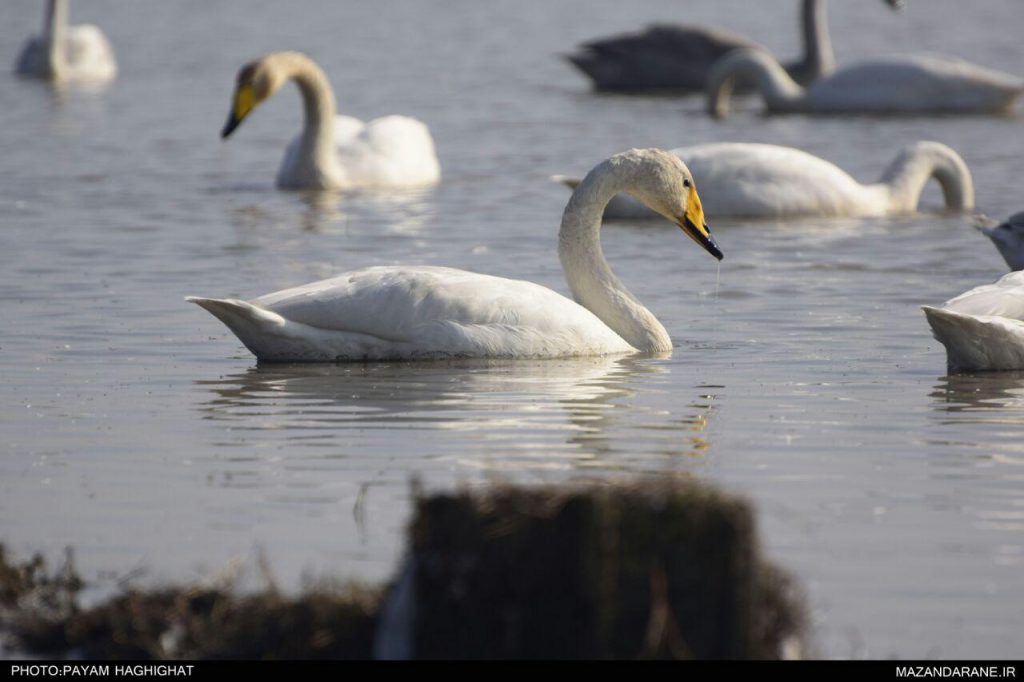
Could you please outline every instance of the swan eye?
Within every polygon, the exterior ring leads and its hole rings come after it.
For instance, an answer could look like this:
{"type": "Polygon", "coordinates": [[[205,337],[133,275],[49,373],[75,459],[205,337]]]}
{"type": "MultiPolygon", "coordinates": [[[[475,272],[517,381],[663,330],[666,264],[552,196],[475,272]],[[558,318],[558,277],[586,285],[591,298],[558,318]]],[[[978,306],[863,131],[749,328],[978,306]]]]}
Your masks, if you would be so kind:
{"type": "Polygon", "coordinates": [[[689,178],[684,178],[683,185],[684,187],[688,188],[692,186],[692,184],[689,178]]]}

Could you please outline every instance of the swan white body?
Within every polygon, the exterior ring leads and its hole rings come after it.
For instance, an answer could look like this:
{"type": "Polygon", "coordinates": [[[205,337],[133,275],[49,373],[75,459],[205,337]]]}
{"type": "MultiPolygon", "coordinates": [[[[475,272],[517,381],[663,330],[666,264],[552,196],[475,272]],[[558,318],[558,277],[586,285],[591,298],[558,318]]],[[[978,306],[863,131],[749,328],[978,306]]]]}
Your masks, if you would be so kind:
{"type": "Polygon", "coordinates": [[[576,302],[537,284],[440,267],[374,267],[263,296],[250,302],[233,299],[189,298],[222,320],[261,361],[329,361],[463,357],[537,358],[671,350],[671,339],[652,313],[640,304],[611,272],[601,252],[599,238],[601,212],[609,199],[620,191],[633,191],[653,208],[676,221],[687,234],[718,258],[722,257],[703,225],[703,213],[687,169],[676,157],[658,150],[633,150],[604,161],[586,177],[568,203],[559,236],[559,254],[576,302]]]}
{"type": "Polygon", "coordinates": [[[392,115],[365,122],[352,117],[337,115],[334,95],[326,76],[310,57],[294,52],[275,52],[241,69],[233,103],[232,112],[223,133],[226,138],[257,105],[271,96],[285,83],[292,80],[297,84],[303,99],[305,114],[303,129],[288,146],[276,179],[276,186],[287,189],[339,189],[416,187],[436,184],[440,179],[440,166],[429,129],[422,121],[403,116],[392,115]]]}
{"type": "Polygon", "coordinates": [[[587,309],[541,285],[441,267],[416,267],[400,266],[367,268],[311,284],[266,295],[252,301],[191,299],[223,320],[260,360],[309,361],[360,359],[467,357],[541,357],[622,353],[635,350],[587,309]]]}
{"type": "MultiPolygon", "coordinates": [[[[713,143],[671,150],[699,177],[702,200],[709,214],[716,216],[770,218],[811,216],[824,217],[874,217],[912,212],[916,209],[921,192],[930,178],[936,178],[942,187],[948,210],[970,210],[974,204],[973,182],[967,166],[958,154],[947,146],[934,142],[917,142],[901,150],[876,184],[861,184],[836,165],[798,149],[775,145],[744,143],[713,143]]],[[[653,213],[627,195],[619,195],[610,202],[604,214],[608,218],[651,218],[653,213]]],[[[557,176],[558,180],[573,187],[577,181],[557,176]]]]}
{"type": "Polygon", "coordinates": [[[42,34],[29,39],[20,53],[15,66],[16,73],[23,76],[50,80],[63,83],[78,82],[100,83],[110,81],[116,77],[117,67],[113,49],[101,29],[91,24],[69,26],[67,22],[67,0],[48,0],[42,34]]]}
{"type": "MultiPolygon", "coordinates": [[[[687,92],[703,92],[709,72],[715,62],[733,50],[744,47],[760,47],[751,41],[728,31],[697,26],[675,25],[654,25],[641,32],[600,39],[583,44],[578,51],[565,57],[592,80],[595,89],[618,92],[680,91],[687,92]]],[[[801,59],[784,65],[786,72],[798,83],[805,84],[832,72],[836,65],[828,29],[825,0],[803,0],[801,4],[801,31],[803,38],[804,53],[801,59]]],[[[888,4],[895,7],[897,3],[887,0],[888,4]]]]}
{"type": "Polygon", "coordinates": [[[769,53],[754,49],[741,49],[731,53],[714,65],[708,79],[707,106],[710,114],[720,118],[728,114],[730,93],[737,78],[753,81],[764,99],[766,112],[779,113],[841,114],[846,113],[913,114],[956,114],[1007,113],[1024,91],[1024,81],[1017,77],[974,65],[959,59],[928,55],[894,56],[845,67],[826,77],[816,80],[805,89],[792,80],[769,53]]]}
{"type": "Polygon", "coordinates": [[[923,306],[934,336],[946,347],[948,372],[1024,370],[1024,272],[1012,272],[993,284],[977,287],[937,307],[923,306]]]}
{"type": "Polygon", "coordinates": [[[1010,268],[1015,271],[1024,270],[1024,211],[1013,215],[1002,223],[992,227],[984,226],[977,227],[981,232],[990,238],[997,248],[1010,268]]]}

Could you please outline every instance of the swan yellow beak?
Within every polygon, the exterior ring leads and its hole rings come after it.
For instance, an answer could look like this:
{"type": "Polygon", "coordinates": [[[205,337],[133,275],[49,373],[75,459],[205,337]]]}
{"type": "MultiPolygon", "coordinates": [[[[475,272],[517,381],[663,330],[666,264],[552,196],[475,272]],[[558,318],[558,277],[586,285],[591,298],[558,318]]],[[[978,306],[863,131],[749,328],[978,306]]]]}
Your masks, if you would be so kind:
{"type": "Polygon", "coordinates": [[[704,218],[704,214],[700,199],[695,188],[690,188],[688,202],[685,215],[676,222],[686,234],[718,260],[722,260],[724,256],[710,234],[704,218]]]}
{"type": "Polygon", "coordinates": [[[252,85],[248,84],[243,84],[238,87],[235,93],[232,108],[227,121],[222,131],[222,138],[227,138],[240,124],[244,119],[256,106],[256,100],[252,85]]]}

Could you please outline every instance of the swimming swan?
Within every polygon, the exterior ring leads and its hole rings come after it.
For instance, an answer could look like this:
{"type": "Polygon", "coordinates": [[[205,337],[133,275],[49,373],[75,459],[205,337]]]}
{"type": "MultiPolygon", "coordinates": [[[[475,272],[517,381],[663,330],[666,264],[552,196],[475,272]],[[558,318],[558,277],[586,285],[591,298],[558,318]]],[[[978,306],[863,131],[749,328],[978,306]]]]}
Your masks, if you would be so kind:
{"type": "Polygon", "coordinates": [[[48,0],[44,17],[43,31],[41,35],[31,37],[24,46],[16,62],[15,71],[19,75],[67,83],[75,81],[99,83],[116,78],[117,66],[112,47],[101,30],[93,25],[68,26],[68,10],[66,0],[48,0]]]}
{"type": "Polygon", "coordinates": [[[599,238],[602,210],[610,198],[620,191],[629,191],[654,210],[678,225],[686,234],[719,260],[723,257],[704,223],[703,209],[688,169],[674,156],[658,149],[626,151],[602,162],[585,177],[568,202],[560,227],[558,253],[575,302],[540,285],[442,267],[414,266],[371,267],[310,284],[265,295],[249,302],[234,299],[186,298],[208,310],[228,326],[261,361],[345,361],[455,357],[485,357],[532,358],[671,351],[670,336],[652,313],[631,295],[609,267],[603,255],[599,238]]]}
{"type": "Polygon", "coordinates": [[[221,135],[226,139],[258,105],[269,98],[289,80],[294,80],[302,95],[305,111],[304,129],[289,145],[276,179],[276,186],[287,189],[330,189],[411,187],[435,184],[440,180],[440,169],[432,137],[426,125],[416,119],[394,115],[363,122],[352,117],[336,115],[335,97],[325,74],[312,59],[298,52],[273,52],[243,67],[239,73],[228,120],[221,135]]]}
{"type": "Polygon", "coordinates": [[[1006,275],[993,284],[980,286],[948,301],[939,307],[922,306],[935,337],[946,347],[948,372],[1004,370],[1024,370],[1024,272],[1018,271],[1006,275]]]}
{"type": "MultiPolygon", "coordinates": [[[[583,43],[577,52],[566,55],[567,59],[592,80],[596,90],[623,92],[640,92],[662,90],[704,92],[709,70],[716,61],[734,49],[757,46],[745,38],[727,31],[696,26],[655,24],[642,32],[614,36],[583,43]]],[[[827,24],[825,0],[803,0],[801,14],[804,55],[800,60],[785,64],[784,68],[797,83],[805,84],[833,71],[836,66],[827,24]]],[[[885,0],[891,7],[898,7],[900,0],[885,0]]]]}
{"type": "Polygon", "coordinates": [[[753,82],[764,99],[766,111],[774,113],[813,113],[828,114],[859,113],[952,114],[1007,113],[1024,90],[1024,81],[1011,75],[980,67],[958,59],[929,55],[894,56],[844,67],[833,74],[814,81],[805,88],[794,82],[774,58],[764,50],[744,48],[732,52],[713,65],[708,79],[707,110],[713,117],[722,118],[728,114],[730,96],[737,78],[753,82]]]}
{"type": "MultiPolygon", "coordinates": [[[[877,183],[862,185],[834,164],[795,148],[773,145],[745,143],[713,143],[672,150],[700,180],[702,199],[710,214],[720,217],[774,218],[807,216],[830,217],[874,217],[915,212],[924,186],[933,177],[940,183],[948,210],[971,210],[974,205],[974,192],[971,174],[962,158],[951,148],[936,142],[921,141],[904,147],[886,169],[877,183]]],[[[610,202],[605,212],[605,218],[649,218],[655,215],[628,196],[619,195],[610,202]]],[[[556,180],[573,187],[579,181],[555,175],[556,180]]]]}
{"type": "Polygon", "coordinates": [[[997,248],[1010,268],[1015,271],[1024,269],[1024,212],[1020,212],[1010,216],[1007,220],[1000,224],[992,226],[978,225],[977,229],[990,238],[997,248]]]}

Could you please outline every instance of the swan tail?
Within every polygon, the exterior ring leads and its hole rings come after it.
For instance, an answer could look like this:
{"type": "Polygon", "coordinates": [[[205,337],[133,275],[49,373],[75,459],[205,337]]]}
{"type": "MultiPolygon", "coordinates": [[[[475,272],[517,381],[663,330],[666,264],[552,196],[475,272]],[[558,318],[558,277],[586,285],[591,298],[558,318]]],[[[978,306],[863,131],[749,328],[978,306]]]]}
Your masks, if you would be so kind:
{"type": "Polygon", "coordinates": [[[1001,370],[1019,370],[1024,368],[1024,323],[1008,318],[996,316],[977,316],[930,306],[921,306],[936,338],[946,348],[948,373],[1001,370]]]}
{"type": "Polygon", "coordinates": [[[239,299],[219,299],[189,296],[184,300],[197,304],[215,316],[228,327],[257,358],[261,358],[265,355],[262,351],[266,338],[282,335],[287,321],[280,315],[239,299]]]}
{"type": "Polygon", "coordinates": [[[580,178],[562,175],[552,175],[549,179],[553,182],[564,185],[574,190],[581,182],[580,178]]]}

